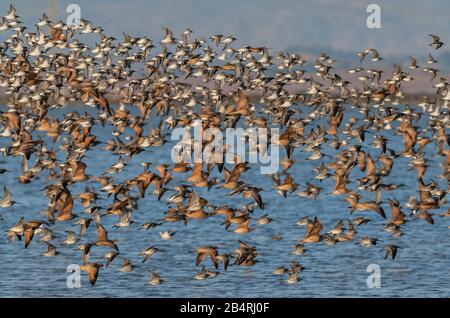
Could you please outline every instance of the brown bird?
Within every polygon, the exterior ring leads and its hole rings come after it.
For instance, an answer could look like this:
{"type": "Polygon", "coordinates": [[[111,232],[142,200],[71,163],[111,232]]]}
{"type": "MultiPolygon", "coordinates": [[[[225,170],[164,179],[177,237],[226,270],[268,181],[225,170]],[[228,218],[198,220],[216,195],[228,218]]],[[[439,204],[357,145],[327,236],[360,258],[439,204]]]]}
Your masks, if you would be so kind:
{"type": "Polygon", "coordinates": [[[394,199],[389,199],[389,203],[391,210],[391,220],[390,222],[397,225],[403,224],[406,222],[405,217],[405,215],[401,210],[400,204],[398,200],[394,199]]]}
{"type": "Polygon", "coordinates": [[[431,46],[435,47],[436,50],[440,48],[444,45],[444,43],[440,41],[440,37],[432,34],[429,34],[430,38],[431,36],[433,40],[432,43],[429,44],[429,46],[431,46]]]}
{"type": "Polygon", "coordinates": [[[93,190],[87,188],[86,187],[85,192],[81,193],[77,196],[80,200],[83,207],[86,208],[88,207],[97,200],[98,196],[94,189],[91,189],[93,190]]]}
{"type": "Polygon", "coordinates": [[[37,220],[31,220],[24,224],[23,225],[23,235],[25,239],[24,242],[24,247],[27,248],[31,242],[34,236],[35,232],[36,229],[40,228],[43,224],[48,224],[43,221],[37,220]]]}
{"type": "Polygon", "coordinates": [[[155,271],[150,271],[150,277],[149,284],[153,285],[154,286],[158,285],[164,282],[163,278],[162,280],[158,273],[154,272],[155,271]]]}
{"type": "Polygon", "coordinates": [[[251,228],[249,227],[250,223],[251,220],[247,220],[242,222],[232,231],[239,234],[247,234],[254,230],[254,228],[251,228]]]}
{"type": "Polygon", "coordinates": [[[193,168],[192,171],[192,175],[185,181],[192,182],[195,186],[199,187],[203,187],[208,186],[208,179],[209,173],[202,170],[204,168],[203,167],[202,163],[195,163],[193,168]]]}
{"type": "Polygon", "coordinates": [[[255,260],[255,258],[258,254],[256,247],[251,247],[247,244],[241,241],[239,241],[239,248],[234,251],[235,256],[236,260],[235,259],[235,264],[239,266],[252,266],[256,264],[257,260],[255,260]]]}
{"type": "Polygon", "coordinates": [[[222,253],[224,254],[221,254],[217,256],[216,255],[216,260],[219,262],[223,262],[224,266],[224,270],[226,271],[229,265],[230,256],[228,254],[222,253]]]}
{"type": "Polygon", "coordinates": [[[299,242],[306,243],[313,243],[322,241],[323,235],[320,234],[320,232],[323,228],[323,226],[320,222],[320,220],[316,217],[315,216],[313,223],[310,223],[307,225],[305,237],[299,242]]]}
{"type": "Polygon", "coordinates": [[[104,226],[100,224],[97,224],[97,232],[98,230],[97,240],[93,243],[91,244],[98,246],[102,246],[113,247],[116,251],[120,251],[119,250],[116,244],[116,242],[117,241],[108,239],[108,232],[104,226]]]}
{"type": "Polygon", "coordinates": [[[112,251],[107,253],[102,257],[107,259],[107,263],[106,263],[105,267],[109,267],[109,266],[112,262],[119,254],[119,252],[114,250],[112,251]]]}
{"type": "Polygon", "coordinates": [[[415,213],[413,212],[415,217],[419,219],[423,219],[427,221],[430,224],[434,224],[434,219],[432,218],[432,214],[428,213],[429,212],[425,210],[421,210],[421,211],[415,213]]]}
{"type": "Polygon", "coordinates": [[[92,286],[94,286],[97,280],[100,268],[104,266],[103,265],[102,263],[88,263],[84,265],[79,266],[81,271],[86,271],[88,276],[89,281],[92,286]]]}
{"type": "Polygon", "coordinates": [[[58,199],[56,202],[56,208],[58,211],[58,215],[56,219],[59,221],[67,221],[72,219],[76,216],[72,214],[73,205],[73,201],[72,197],[70,193],[67,189],[62,189],[58,199]]]}
{"type": "Polygon", "coordinates": [[[84,163],[80,161],[73,160],[69,162],[70,170],[66,170],[66,171],[70,172],[68,179],[72,182],[80,182],[88,180],[88,176],[84,173],[87,167],[84,163]]]}
{"type": "Polygon", "coordinates": [[[144,262],[149,258],[159,251],[161,250],[153,246],[149,246],[151,247],[147,248],[139,254],[144,256],[143,262],[144,262]]]}
{"type": "Polygon", "coordinates": [[[209,256],[213,264],[216,269],[218,268],[218,258],[217,260],[218,254],[217,247],[213,246],[201,246],[203,247],[199,247],[195,250],[197,253],[196,262],[196,266],[200,265],[207,255],[209,256]]]}
{"type": "Polygon", "coordinates": [[[275,184],[274,189],[279,190],[284,197],[286,198],[287,192],[292,192],[296,190],[297,189],[297,185],[294,181],[291,175],[287,174],[283,181],[281,181],[277,175],[272,175],[272,179],[275,184]]]}
{"type": "Polygon", "coordinates": [[[0,200],[0,207],[3,208],[8,208],[12,206],[16,203],[19,203],[13,200],[12,199],[12,194],[4,185],[4,194],[2,200],[0,200]]]}
{"type": "Polygon", "coordinates": [[[361,196],[355,193],[351,193],[345,200],[350,203],[350,213],[352,214],[355,210],[362,211],[374,211],[382,217],[387,218],[383,209],[379,204],[374,201],[372,201],[358,202],[361,197],[361,196]]]}
{"type": "Polygon", "coordinates": [[[83,237],[87,229],[88,229],[90,224],[92,220],[91,218],[81,218],[75,222],[75,224],[80,225],[80,230],[79,234],[80,238],[83,237]]]}
{"type": "Polygon", "coordinates": [[[391,256],[393,260],[394,260],[397,254],[397,249],[400,248],[399,246],[395,245],[387,245],[383,248],[386,253],[385,254],[384,260],[385,259],[389,257],[387,256],[391,256]]]}

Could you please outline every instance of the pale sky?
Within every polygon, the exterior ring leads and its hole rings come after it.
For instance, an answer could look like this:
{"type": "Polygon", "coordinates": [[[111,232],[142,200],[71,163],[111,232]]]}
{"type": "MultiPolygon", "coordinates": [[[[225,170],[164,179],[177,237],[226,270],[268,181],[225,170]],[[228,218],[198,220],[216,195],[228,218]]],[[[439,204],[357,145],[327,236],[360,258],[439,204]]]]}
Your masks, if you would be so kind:
{"type": "MultiPolygon", "coordinates": [[[[276,0],[228,0],[224,1],[190,0],[131,0],[127,1],[111,0],[75,0],[69,1],[47,0],[21,0],[12,2],[25,22],[34,24],[44,11],[48,11],[49,3],[53,2],[57,3],[58,18],[65,20],[67,16],[65,10],[68,4],[75,3],[81,7],[82,18],[92,21],[94,25],[100,25],[111,35],[121,38],[121,31],[138,36],[146,35],[156,41],[162,37],[162,27],[166,26],[172,29],[176,36],[186,28],[190,28],[199,36],[205,37],[217,33],[233,35],[239,39],[238,45],[248,44],[258,46],[266,46],[275,51],[285,50],[289,48],[309,48],[313,47],[326,48],[347,52],[354,52],[370,47],[377,48],[383,55],[426,55],[429,51],[434,52],[427,46],[430,40],[428,33],[440,34],[442,40],[449,43],[438,52],[450,52],[450,1],[444,0],[403,0],[399,1],[385,0],[276,0]],[[381,29],[370,29],[365,25],[368,14],[365,9],[369,3],[377,3],[381,8],[381,29]]],[[[2,15],[6,14],[9,1],[0,1],[0,8],[2,15]]]]}

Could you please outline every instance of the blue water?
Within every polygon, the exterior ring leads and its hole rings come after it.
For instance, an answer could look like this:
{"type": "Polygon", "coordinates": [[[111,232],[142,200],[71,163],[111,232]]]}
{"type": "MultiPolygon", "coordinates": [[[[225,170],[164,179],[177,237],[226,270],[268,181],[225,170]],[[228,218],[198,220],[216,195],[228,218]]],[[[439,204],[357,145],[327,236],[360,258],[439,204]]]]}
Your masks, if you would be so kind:
{"type": "MultiPolygon", "coordinates": [[[[92,288],[83,272],[80,288],[67,288],[66,281],[68,274],[65,269],[71,264],[82,264],[81,251],[75,249],[79,244],[94,241],[97,235],[95,225],[91,226],[81,241],[71,246],[63,245],[66,230],[80,231],[75,221],[52,224],[51,228],[56,237],[52,242],[62,254],[55,257],[45,257],[46,246],[36,236],[28,248],[24,249],[23,242],[8,243],[6,232],[22,215],[27,219],[46,219],[45,211],[49,200],[40,189],[54,181],[46,179],[47,171],[29,184],[20,184],[14,177],[21,175],[20,158],[7,157],[0,159],[0,166],[12,171],[0,176],[0,186],[6,185],[12,192],[14,199],[22,203],[7,209],[0,209],[0,264],[0,297],[7,297],[220,297],[448,297],[450,293],[450,278],[449,219],[437,215],[449,208],[448,203],[441,209],[433,211],[435,224],[431,225],[422,220],[414,219],[409,215],[411,210],[403,206],[409,197],[417,194],[416,172],[408,169],[409,158],[396,158],[392,174],[384,179],[385,183],[406,184],[396,191],[383,191],[383,201],[395,196],[400,202],[410,221],[402,226],[404,235],[398,239],[384,231],[384,220],[373,212],[366,213],[357,212],[351,217],[366,216],[372,220],[366,225],[357,227],[356,240],[327,247],[323,242],[307,245],[308,252],[301,256],[289,255],[292,245],[305,234],[305,228],[292,226],[302,216],[319,216],[325,230],[330,230],[338,220],[350,218],[346,202],[339,201],[344,197],[327,195],[332,190],[334,182],[331,178],[320,182],[316,180],[311,182],[323,188],[317,200],[298,197],[294,192],[285,199],[272,190],[272,182],[270,176],[260,174],[256,165],[242,176],[243,181],[264,188],[261,194],[266,205],[264,212],[257,209],[252,213],[255,218],[266,213],[277,220],[267,225],[257,225],[251,234],[242,235],[226,231],[223,225],[223,217],[219,215],[201,220],[192,220],[185,226],[182,222],[168,223],[148,231],[137,230],[141,223],[163,217],[168,207],[165,199],[174,192],[168,191],[160,202],[151,194],[152,185],[144,199],[138,200],[139,208],[133,212],[132,219],[137,223],[125,228],[113,229],[112,225],[118,222],[118,216],[104,216],[101,222],[108,228],[110,239],[117,239],[120,253],[109,268],[102,268],[96,285],[92,288]],[[217,277],[199,281],[192,278],[200,268],[195,266],[195,254],[190,251],[199,246],[216,245],[220,253],[231,252],[238,247],[238,239],[257,247],[259,254],[256,258],[259,262],[253,267],[230,266],[226,273],[220,265],[220,273],[217,277]],[[287,276],[275,276],[271,274],[277,266],[288,266],[291,260],[298,260],[306,268],[301,274],[299,284],[287,285],[283,281],[287,276]],[[369,274],[366,270],[369,264],[379,264],[381,271],[381,287],[372,289],[367,287],[366,280],[369,274]],[[396,259],[384,259],[383,244],[395,244],[400,246],[396,259]],[[153,244],[162,250],[144,263],[138,253],[153,244]],[[377,246],[366,248],[354,244],[365,235],[381,239],[377,246]],[[156,270],[165,281],[159,286],[146,285],[149,270],[156,270]],[[130,259],[137,267],[131,272],[118,272],[123,257],[130,259]],[[158,233],[165,230],[177,231],[172,240],[163,241],[158,233]],[[277,241],[272,239],[272,235],[280,233],[284,239],[277,241]]],[[[149,161],[155,164],[170,161],[171,142],[135,156],[125,169],[113,178],[118,182],[131,178],[142,171],[141,161],[149,161]]],[[[289,171],[299,185],[297,192],[302,190],[314,174],[311,169],[333,159],[305,160],[310,154],[296,150],[293,157],[296,163],[289,171]]],[[[84,158],[89,175],[100,174],[117,161],[118,157],[101,149],[102,144],[84,158]]],[[[240,196],[227,197],[228,190],[212,188],[210,192],[203,188],[195,190],[214,205],[228,204],[238,207],[251,201],[240,196]]],[[[440,157],[434,157],[435,145],[431,143],[424,148],[431,163],[424,178],[427,183],[433,178],[442,189],[447,189],[446,181],[438,178],[440,157]]],[[[389,147],[397,151],[402,150],[402,139],[391,131],[377,132],[390,139],[389,147]]],[[[93,131],[102,142],[111,139],[111,125],[104,128],[94,126],[93,131]]],[[[90,261],[105,261],[100,258],[110,249],[102,247],[92,247],[90,261]]],[[[90,181],[70,186],[72,194],[81,193],[86,185],[100,188],[96,182],[90,181]]],[[[356,179],[364,176],[356,167],[351,174],[349,188],[357,188],[356,179]]],[[[86,111],[74,107],[50,111],[50,115],[60,117],[65,111],[86,111]]],[[[168,186],[172,187],[188,178],[188,174],[177,174],[168,186]]],[[[108,206],[112,201],[102,192],[96,205],[108,206]]],[[[58,149],[42,132],[35,132],[33,137],[42,136],[49,148],[58,149]]],[[[366,133],[365,145],[369,146],[373,139],[374,133],[366,133]]],[[[83,209],[75,199],[74,213],[81,215],[83,209]]],[[[348,110],[343,123],[351,116],[360,117],[358,113],[348,110]]],[[[9,138],[0,138],[0,148],[9,144],[9,138]]],[[[379,149],[366,148],[376,159],[379,149]]],[[[324,151],[331,155],[337,153],[329,147],[323,146],[324,151]]],[[[373,195],[361,191],[366,199],[373,199],[373,195]]],[[[203,263],[213,269],[208,257],[203,263]]],[[[384,204],[385,211],[390,216],[389,205],[384,204]]],[[[422,119],[421,124],[426,129],[426,119],[422,119]]],[[[30,166],[35,162],[32,155],[30,166]]]]}

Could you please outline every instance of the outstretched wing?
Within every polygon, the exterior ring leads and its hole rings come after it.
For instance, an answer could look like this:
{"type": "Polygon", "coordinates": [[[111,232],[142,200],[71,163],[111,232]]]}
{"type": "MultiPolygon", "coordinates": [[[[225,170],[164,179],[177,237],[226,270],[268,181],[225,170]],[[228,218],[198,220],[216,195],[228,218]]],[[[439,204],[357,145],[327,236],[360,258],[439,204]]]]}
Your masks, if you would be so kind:
{"type": "Polygon", "coordinates": [[[5,185],[4,188],[4,196],[3,200],[7,202],[8,201],[12,200],[12,194],[6,187],[5,185]]]}
{"type": "Polygon", "coordinates": [[[307,225],[307,231],[306,236],[308,237],[312,235],[317,235],[323,229],[323,225],[321,224],[319,219],[316,217],[315,216],[313,223],[307,225]]]}
{"type": "Polygon", "coordinates": [[[91,285],[95,285],[96,281],[98,277],[99,269],[96,267],[89,267],[87,271],[89,281],[91,285]]]}
{"type": "Polygon", "coordinates": [[[107,241],[108,239],[107,237],[108,233],[104,226],[100,224],[98,224],[97,227],[98,232],[98,236],[97,240],[100,241],[107,241]]]}

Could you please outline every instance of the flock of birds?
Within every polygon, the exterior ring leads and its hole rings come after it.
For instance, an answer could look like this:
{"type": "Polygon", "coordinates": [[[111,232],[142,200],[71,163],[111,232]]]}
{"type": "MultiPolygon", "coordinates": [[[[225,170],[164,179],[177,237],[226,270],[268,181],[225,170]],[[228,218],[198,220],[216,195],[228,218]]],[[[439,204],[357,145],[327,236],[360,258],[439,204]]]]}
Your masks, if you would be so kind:
{"type": "MultiPolygon", "coordinates": [[[[355,240],[364,247],[376,246],[377,238],[368,236],[356,237],[357,230],[370,221],[369,216],[386,219],[385,231],[391,233],[394,240],[402,235],[407,221],[418,218],[434,224],[432,210],[444,209],[449,188],[440,188],[435,177],[450,181],[449,114],[450,90],[445,78],[436,81],[436,61],[431,55],[426,67],[420,67],[413,56],[407,71],[395,64],[391,75],[382,80],[383,69],[362,67],[367,60],[373,65],[383,59],[374,48],[359,52],[361,66],[346,72],[359,75],[354,84],[333,72],[335,60],[323,53],[312,64],[312,71],[305,70],[306,60],[297,54],[283,53],[272,56],[267,48],[248,46],[233,48],[234,37],[217,34],[208,39],[194,38],[192,30],[186,30],[177,39],[168,28],[158,46],[150,38],[125,35],[121,41],[107,35],[102,28],[82,19],[79,25],[68,25],[61,21],[53,22],[44,14],[35,26],[35,32],[23,26],[12,5],[1,23],[0,64],[0,86],[9,100],[6,111],[0,111],[0,141],[9,143],[0,149],[2,156],[20,158],[22,174],[16,177],[19,184],[27,184],[44,175],[50,183],[42,190],[48,198],[47,219],[19,219],[16,224],[8,225],[8,239],[12,244],[17,238],[27,248],[46,243],[45,257],[57,256],[64,245],[75,245],[81,252],[80,269],[87,272],[89,282],[94,285],[99,275],[123,252],[120,248],[121,242],[111,238],[103,220],[112,217],[119,218],[115,228],[134,226],[133,215],[140,200],[166,200],[168,208],[163,217],[138,225],[139,229],[150,230],[168,222],[188,223],[195,219],[216,218],[227,230],[243,235],[233,252],[224,251],[215,246],[198,246],[192,260],[198,266],[204,265],[193,278],[200,280],[217,276],[220,267],[225,271],[231,266],[254,266],[258,261],[258,249],[244,240],[256,228],[270,223],[275,219],[268,214],[258,215],[257,211],[268,209],[260,187],[242,181],[250,164],[236,157],[233,163],[216,162],[163,164],[155,166],[150,162],[141,162],[144,171],[119,183],[115,179],[137,154],[168,143],[166,131],[179,127],[189,127],[199,119],[203,128],[262,127],[280,127],[281,133],[277,145],[283,149],[280,172],[267,177],[274,184],[272,190],[284,197],[298,195],[300,201],[326,196],[339,196],[349,204],[349,218],[340,220],[334,227],[325,231],[318,216],[300,218],[294,225],[306,227],[306,235],[293,246],[292,255],[303,255],[307,250],[304,245],[322,242],[329,245],[355,240]],[[393,193],[402,185],[385,182],[399,157],[408,158],[410,167],[417,173],[416,194],[406,202],[398,202],[393,193]],[[424,98],[415,109],[405,103],[401,86],[415,79],[410,74],[421,70],[430,73],[435,96],[424,98]],[[301,152],[310,154],[308,160],[316,161],[315,176],[298,192],[299,182],[289,171],[298,161],[295,156],[301,152]],[[95,149],[119,158],[110,168],[95,175],[87,175],[84,156],[95,149]],[[198,194],[199,187],[229,191],[229,195],[242,195],[244,206],[217,205],[198,194]],[[68,101],[97,108],[96,116],[87,113],[65,112],[62,120],[51,115],[51,110],[62,108],[68,101]],[[428,154],[440,159],[442,175],[427,177],[428,154]],[[65,241],[56,242],[53,230],[79,225],[79,233],[68,230],[65,241]],[[403,149],[393,149],[384,131],[394,131],[403,141],[403,149]],[[94,132],[96,126],[109,127],[112,138],[100,142],[94,132]],[[106,248],[105,263],[89,259],[91,249],[106,248]],[[319,184],[330,179],[334,180],[334,190],[324,194],[319,184]],[[97,239],[91,242],[83,241],[86,231],[97,231],[97,239]],[[77,183],[86,184],[84,193],[75,193],[71,188],[77,183]],[[361,145],[367,135],[374,136],[370,148],[361,145]],[[99,206],[95,203],[101,197],[109,198],[110,205],[99,206]],[[352,172],[358,170],[365,175],[361,179],[352,179],[352,172]],[[344,120],[344,115],[350,110],[361,115],[344,120]],[[418,120],[427,119],[425,129],[418,129],[418,120]],[[323,148],[333,149],[337,155],[327,156],[323,148]],[[158,118],[159,124],[150,128],[150,118],[158,118]],[[82,214],[74,215],[74,206],[83,208],[82,214]],[[81,40],[89,36],[94,44],[90,46],[81,40]],[[366,212],[353,219],[353,212],[366,212]],[[216,270],[208,269],[209,259],[216,270]],[[258,94],[254,103],[250,93],[258,94]],[[299,92],[292,92],[292,87],[301,88],[299,92]],[[59,149],[51,148],[58,141],[59,149]],[[113,95],[117,103],[109,102],[113,95]]],[[[297,283],[304,268],[297,260],[290,265],[273,269],[273,275],[287,275],[286,283],[297,283]]],[[[4,187],[4,194],[0,201],[0,212],[4,213],[21,198],[4,187]]],[[[152,244],[140,253],[144,263],[161,250],[152,244]]],[[[395,258],[399,247],[394,243],[384,245],[385,257],[395,258]]],[[[123,256],[120,271],[131,272],[136,265],[123,256]]],[[[156,286],[164,281],[159,274],[152,269],[149,283],[156,286]]],[[[438,49],[444,45],[437,36],[432,35],[432,47],[438,49]]],[[[11,177],[11,172],[0,166],[0,180],[11,177]]],[[[172,240],[172,231],[159,232],[163,240],[172,240]]],[[[203,148],[213,141],[205,138],[203,148]]],[[[450,217],[450,209],[440,215],[450,217]]]]}

